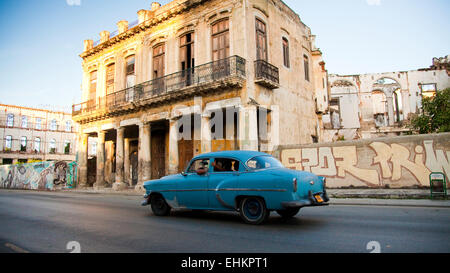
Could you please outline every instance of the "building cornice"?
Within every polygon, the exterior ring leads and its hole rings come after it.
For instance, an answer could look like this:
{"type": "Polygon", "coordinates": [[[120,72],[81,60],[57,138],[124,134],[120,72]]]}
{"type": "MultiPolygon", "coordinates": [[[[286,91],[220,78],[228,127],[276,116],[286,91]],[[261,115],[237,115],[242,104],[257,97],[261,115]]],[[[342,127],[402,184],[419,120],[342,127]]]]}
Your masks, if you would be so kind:
{"type": "Polygon", "coordinates": [[[112,46],[137,35],[170,19],[174,17],[198,6],[210,0],[187,0],[183,1],[174,1],[174,2],[162,7],[153,14],[152,14],[151,18],[120,34],[116,36],[111,38],[104,42],[80,54],[79,56],[84,59],[94,55],[101,52],[106,49],[110,48],[112,46]]]}

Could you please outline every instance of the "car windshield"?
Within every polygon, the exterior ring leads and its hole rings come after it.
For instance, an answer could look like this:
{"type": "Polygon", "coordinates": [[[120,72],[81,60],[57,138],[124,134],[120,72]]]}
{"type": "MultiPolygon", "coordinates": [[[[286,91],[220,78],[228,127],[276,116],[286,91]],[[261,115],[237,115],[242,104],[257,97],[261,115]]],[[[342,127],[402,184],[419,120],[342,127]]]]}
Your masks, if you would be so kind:
{"type": "Polygon", "coordinates": [[[257,156],[247,161],[247,166],[252,170],[265,169],[270,168],[283,167],[282,163],[275,158],[271,156],[257,156]]]}

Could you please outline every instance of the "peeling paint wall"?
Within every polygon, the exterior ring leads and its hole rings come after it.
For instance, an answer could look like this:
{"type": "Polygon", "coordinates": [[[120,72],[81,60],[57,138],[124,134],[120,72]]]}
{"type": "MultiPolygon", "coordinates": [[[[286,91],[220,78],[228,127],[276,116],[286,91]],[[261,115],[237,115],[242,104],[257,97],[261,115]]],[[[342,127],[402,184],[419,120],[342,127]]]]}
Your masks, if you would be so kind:
{"type": "Polygon", "coordinates": [[[280,147],[275,154],[287,168],[308,171],[327,178],[327,186],[331,188],[352,187],[386,188],[406,188],[429,187],[429,176],[431,172],[443,172],[446,176],[447,182],[450,175],[450,133],[428,135],[380,138],[368,140],[348,141],[329,144],[324,144],[289,146],[280,147]]]}
{"type": "Polygon", "coordinates": [[[76,176],[76,162],[71,162],[69,163],[62,161],[55,162],[48,161],[44,162],[14,165],[6,165],[0,166],[0,188],[9,189],[47,190],[54,190],[67,187],[70,188],[75,186],[76,176]]]}

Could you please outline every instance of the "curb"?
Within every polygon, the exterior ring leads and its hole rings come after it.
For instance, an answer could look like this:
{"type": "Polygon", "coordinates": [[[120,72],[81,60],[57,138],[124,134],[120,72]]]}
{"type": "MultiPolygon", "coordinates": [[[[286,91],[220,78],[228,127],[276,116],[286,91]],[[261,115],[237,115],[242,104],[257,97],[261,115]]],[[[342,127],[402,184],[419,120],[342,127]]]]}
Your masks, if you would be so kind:
{"type": "Polygon", "coordinates": [[[419,199],[389,199],[357,198],[330,198],[330,205],[341,205],[343,206],[347,205],[352,206],[350,205],[357,206],[385,206],[408,207],[418,207],[441,208],[450,208],[450,200],[441,200],[419,199]]]}

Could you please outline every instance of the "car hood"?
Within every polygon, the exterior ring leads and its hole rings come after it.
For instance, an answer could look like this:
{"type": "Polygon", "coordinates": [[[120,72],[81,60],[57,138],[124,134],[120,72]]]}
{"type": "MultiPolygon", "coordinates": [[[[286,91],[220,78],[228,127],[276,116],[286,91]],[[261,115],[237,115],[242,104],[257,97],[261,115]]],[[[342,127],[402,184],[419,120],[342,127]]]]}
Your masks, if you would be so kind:
{"type": "Polygon", "coordinates": [[[150,180],[143,183],[145,188],[146,185],[147,186],[163,184],[177,180],[181,178],[183,176],[180,174],[174,174],[176,175],[171,175],[165,176],[159,179],[155,180],[150,180]]]}
{"type": "Polygon", "coordinates": [[[273,168],[260,170],[257,172],[263,172],[266,174],[268,174],[276,176],[281,176],[286,177],[284,176],[290,175],[293,177],[304,180],[309,180],[317,178],[318,176],[310,172],[294,170],[286,168],[280,168],[282,167],[278,168],[273,168]]]}

